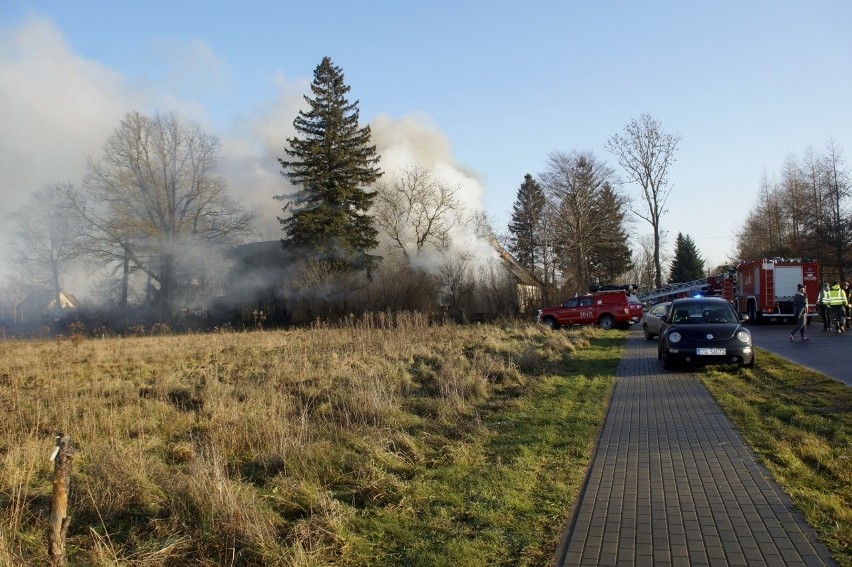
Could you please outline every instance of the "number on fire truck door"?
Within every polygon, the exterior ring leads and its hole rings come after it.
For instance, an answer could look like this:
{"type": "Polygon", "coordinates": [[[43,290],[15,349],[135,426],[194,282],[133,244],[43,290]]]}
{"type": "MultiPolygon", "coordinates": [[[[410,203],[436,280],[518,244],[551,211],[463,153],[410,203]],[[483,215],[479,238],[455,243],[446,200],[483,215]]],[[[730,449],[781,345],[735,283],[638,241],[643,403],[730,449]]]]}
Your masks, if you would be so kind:
{"type": "Polygon", "coordinates": [[[591,324],[595,323],[595,315],[594,310],[592,307],[592,297],[584,297],[580,299],[579,312],[580,318],[580,323],[585,324],[591,324]]]}

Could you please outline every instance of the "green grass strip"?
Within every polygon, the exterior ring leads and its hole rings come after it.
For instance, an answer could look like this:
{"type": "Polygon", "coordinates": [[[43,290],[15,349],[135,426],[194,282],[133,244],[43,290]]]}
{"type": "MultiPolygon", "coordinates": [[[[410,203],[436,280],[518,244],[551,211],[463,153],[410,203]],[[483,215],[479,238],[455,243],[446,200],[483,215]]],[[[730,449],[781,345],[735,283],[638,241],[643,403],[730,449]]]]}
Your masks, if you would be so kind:
{"type": "Polygon", "coordinates": [[[361,542],[351,559],[358,564],[383,565],[542,565],[550,563],[581,483],[607,409],[626,333],[600,333],[585,347],[559,362],[559,367],[530,378],[522,394],[484,412],[480,432],[443,449],[449,456],[445,463],[419,470],[410,481],[410,491],[399,506],[373,511],[355,521],[361,542]]]}
{"type": "Polygon", "coordinates": [[[755,369],[707,369],[701,373],[703,382],[782,488],[791,498],[842,567],[852,567],[852,388],[818,373],[801,367],[761,349],[755,369]]]}

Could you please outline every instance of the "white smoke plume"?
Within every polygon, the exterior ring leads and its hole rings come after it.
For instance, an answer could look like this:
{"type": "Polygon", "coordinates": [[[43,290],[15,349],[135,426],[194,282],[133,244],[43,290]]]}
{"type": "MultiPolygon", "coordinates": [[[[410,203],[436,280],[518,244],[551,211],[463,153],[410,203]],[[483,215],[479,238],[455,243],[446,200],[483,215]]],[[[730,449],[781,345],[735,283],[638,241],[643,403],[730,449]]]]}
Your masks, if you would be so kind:
{"type": "Polygon", "coordinates": [[[288,158],[285,153],[286,140],[296,135],[293,122],[300,108],[304,106],[303,94],[309,91],[309,80],[303,79],[289,83],[280,74],[275,81],[278,92],[276,98],[253,112],[239,115],[233,120],[229,131],[222,139],[222,146],[225,157],[225,174],[231,191],[237,201],[257,214],[258,238],[262,240],[274,240],[282,237],[280,224],[276,218],[281,214],[282,202],[274,199],[275,196],[292,193],[294,189],[283,174],[278,159],[288,158]]]}
{"type": "MultiPolygon", "coordinates": [[[[11,237],[8,214],[22,207],[35,192],[60,183],[81,184],[89,158],[99,159],[105,142],[118,126],[122,117],[129,111],[151,112],[173,110],[190,119],[200,121],[204,118],[197,103],[187,102],[175,93],[186,86],[186,75],[175,88],[167,82],[182,74],[172,72],[160,83],[140,80],[135,83],[108,67],[74,53],[54,24],[42,18],[31,17],[15,28],[0,28],[0,177],[0,277],[10,274],[8,241],[11,237]]],[[[187,48],[159,45],[160,54],[167,50],[183,54],[175,62],[176,67],[191,66],[220,74],[211,60],[211,54],[201,46],[192,45],[187,48]],[[187,60],[196,54],[205,65],[190,65],[187,60]]],[[[66,278],[65,285],[81,295],[85,293],[81,275],[66,278]]],[[[200,83],[207,85],[209,77],[194,77],[200,83]]]]}
{"type": "Polygon", "coordinates": [[[21,206],[32,193],[46,186],[65,181],[78,182],[86,166],[85,156],[96,154],[123,114],[137,102],[119,75],[109,69],[71,53],[57,29],[45,20],[31,19],[19,27],[0,35],[0,125],[0,197],[7,212],[21,206]]]}
{"type": "MultiPolygon", "coordinates": [[[[221,138],[224,171],[233,199],[258,214],[257,240],[274,240],[283,236],[277,218],[283,204],[272,197],[293,191],[282,172],[277,158],[285,158],[286,139],[294,135],[293,122],[309,90],[310,78],[287,79],[282,73],[274,79],[272,100],[253,109],[236,109],[221,133],[211,129],[206,107],[191,96],[205,96],[210,88],[227,89],[228,73],[204,44],[196,41],[188,45],[157,45],[158,54],[181,53],[165,64],[175,70],[157,79],[124,77],[114,70],[73,52],[53,22],[33,16],[15,28],[0,28],[0,203],[0,278],[10,272],[7,268],[9,232],[8,214],[24,205],[32,193],[58,183],[82,183],[88,158],[101,159],[103,145],[129,110],[149,113],[174,110],[183,117],[200,123],[204,130],[221,138]],[[195,69],[194,73],[182,73],[180,69],[195,69]]],[[[468,214],[481,210],[484,189],[478,177],[455,160],[448,139],[426,116],[414,115],[396,119],[381,115],[371,120],[372,140],[382,158],[380,165],[388,178],[415,161],[448,184],[460,187],[458,195],[468,214]]],[[[455,234],[455,246],[480,258],[495,256],[493,248],[470,228],[463,228],[455,234]]],[[[74,294],[85,295],[85,282],[66,283],[74,294]]]]}
{"type": "MultiPolygon", "coordinates": [[[[411,115],[396,120],[380,115],[370,123],[372,138],[381,157],[381,167],[384,172],[384,179],[389,179],[415,162],[431,173],[432,177],[459,189],[456,195],[462,207],[456,214],[460,217],[454,228],[450,253],[465,253],[482,262],[497,257],[496,251],[489,241],[478,234],[471,217],[482,210],[483,186],[477,175],[457,162],[452,153],[451,145],[444,134],[433,125],[427,116],[411,115]]],[[[434,270],[447,259],[442,255],[428,252],[415,260],[420,268],[434,270]]]]}

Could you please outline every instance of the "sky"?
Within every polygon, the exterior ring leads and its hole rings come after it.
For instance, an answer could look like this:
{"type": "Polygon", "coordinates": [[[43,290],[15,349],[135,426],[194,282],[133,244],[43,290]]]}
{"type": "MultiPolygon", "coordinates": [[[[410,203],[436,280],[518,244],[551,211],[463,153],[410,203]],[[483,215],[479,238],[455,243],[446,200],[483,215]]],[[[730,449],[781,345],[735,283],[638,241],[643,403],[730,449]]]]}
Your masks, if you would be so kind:
{"type": "MultiPolygon", "coordinates": [[[[343,71],[351,100],[359,101],[361,123],[370,125],[387,173],[416,161],[461,189],[466,205],[486,211],[498,233],[505,232],[523,175],[543,173],[551,152],[589,151],[618,171],[617,160],[605,150],[606,141],[641,114],[650,114],[681,141],[668,177],[673,187],[662,220],[669,255],[677,233],[690,235],[710,268],[733,259],[737,231],[756,201],[762,178],[778,176],[786,159],[833,141],[844,153],[852,150],[852,3],[846,0],[714,2],[646,1],[577,2],[572,0],[525,2],[445,0],[422,2],[335,0],[222,3],[191,0],[131,2],[3,0],[0,4],[0,242],[0,257],[8,240],[8,213],[23,205],[31,193],[60,182],[81,183],[88,159],[100,159],[103,145],[126,112],[176,111],[221,140],[231,195],[259,214],[261,238],[280,238],[280,202],[271,198],[287,190],[278,164],[316,67],[326,55],[343,71]]],[[[648,223],[639,219],[630,228],[631,245],[652,232],[648,223]]],[[[622,191],[638,199],[638,186],[625,184],[622,191]]]]}

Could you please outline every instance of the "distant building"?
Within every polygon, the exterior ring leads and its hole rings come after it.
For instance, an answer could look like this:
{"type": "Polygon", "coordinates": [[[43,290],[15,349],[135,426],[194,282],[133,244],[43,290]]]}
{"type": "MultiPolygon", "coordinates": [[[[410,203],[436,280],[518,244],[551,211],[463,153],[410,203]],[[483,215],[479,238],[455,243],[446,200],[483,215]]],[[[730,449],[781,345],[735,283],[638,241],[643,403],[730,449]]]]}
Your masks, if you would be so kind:
{"type": "Polygon", "coordinates": [[[515,258],[491,235],[487,240],[496,253],[499,260],[492,264],[492,268],[478,274],[479,278],[478,286],[468,306],[469,312],[464,316],[473,320],[486,320],[498,315],[527,315],[535,313],[541,306],[541,292],[542,284],[532,272],[519,264],[515,258]]]}
{"type": "Polygon", "coordinates": [[[52,317],[58,313],[64,313],[70,310],[74,310],[79,309],[80,305],[79,301],[71,294],[63,290],[59,290],[59,304],[58,309],[56,294],[51,290],[44,288],[31,291],[15,308],[15,319],[19,322],[35,321],[48,317],[52,317]]]}
{"type": "Polygon", "coordinates": [[[517,260],[493,237],[491,243],[497,251],[508,274],[513,278],[515,286],[515,297],[518,313],[534,313],[541,303],[541,292],[542,284],[533,272],[519,264],[517,260]]]}

